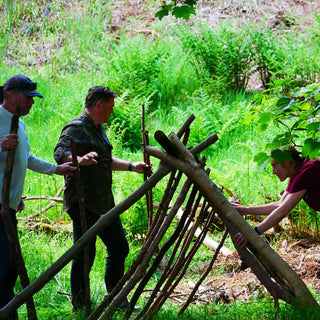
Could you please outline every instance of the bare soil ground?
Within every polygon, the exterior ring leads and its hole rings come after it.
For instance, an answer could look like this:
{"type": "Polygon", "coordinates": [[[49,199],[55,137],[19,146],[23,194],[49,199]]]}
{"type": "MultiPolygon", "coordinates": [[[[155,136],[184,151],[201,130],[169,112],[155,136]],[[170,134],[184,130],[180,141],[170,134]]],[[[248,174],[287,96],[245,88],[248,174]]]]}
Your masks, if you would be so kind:
{"type": "MultiPolygon", "coordinates": [[[[252,22],[258,23],[266,20],[271,28],[276,28],[285,27],[289,29],[296,28],[301,30],[306,26],[311,26],[315,18],[314,13],[320,14],[320,1],[298,0],[279,0],[275,1],[265,0],[198,0],[197,13],[195,16],[191,16],[190,21],[206,21],[213,27],[223,20],[230,19],[235,22],[240,26],[252,22]]],[[[159,5],[160,1],[154,1],[151,4],[150,1],[138,0],[131,1],[123,0],[113,0],[112,13],[112,30],[116,31],[125,26],[128,32],[133,31],[137,32],[146,30],[157,20],[154,15],[159,9],[159,5]]],[[[170,17],[163,18],[169,22],[174,18],[170,17]]]]}
{"type": "MultiPolygon", "coordinates": [[[[304,0],[279,0],[275,1],[265,0],[232,0],[206,1],[198,1],[197,15],[192,17],[190,21],[206,21],[213,27],[223,20],[230,19],[239,26],[253,22],[258,23],[265,20],[271,28],[275,30],[281,28],[289,31],[296,29],[303,31],[305,27],[310,27],[315,18],[314,13],[320,14],[320,2],[304,0]]],[[[226,257],[220,256],[215,263],[211,276],[205,281],[196,296],[195,303],[200,304],[211,302],[211,300],[228,302],[235,301],[249,301],[254,296],[266,291],[250,269],[240,270],[240,262],[236,252],[232,256],[226,257]],[[221,273],[214,275],[218,269],[221,273]]],[[[315,293],[320,294],[320,244],[314,241],[304,240],[293,240],[289,243],[285,241],[279,244],[280,249],[275,251],[291,266],[310,288],[314,288],[315,293]]],[[[141,0],[132,1],[120,0],[113,0],[112,25],[111,30],[116,33],[124,26],[127,33],[136,33],[140,32],[151,33],[151,25],[157,21],[154,15],[158,8],[158,1],[151,4],[141,0]]],[[[194,283],[185,279],[170,298],[179,304],[186,299],[194,283]]],[[[198,268],[205,270],[206,264],[198,268]]],[[[171,17],[166,17],[169,24],[171,17]]]]}
{"type": "MultiPolygon", "coordinates": [[[[248,302],[258,295],[267,292],[250,268],[244,270],[240,270],[240,260],[236,252],[231,256],[225,257],[220,255],[213,267],[211,275],[205,280],[196,297],[195,303],[197,304],[222,301],[226,303],[237,301],[248,302]]],[[[286,240],[280,243],[280,247],[277,252],[301,278],[309,288],[320,295],[320,245],[318,242],[306,240],[292,240],[289,244],[286,240]]],[[[192,284],[187,281],[181,285],[184,288],[186,297],[191,290],[192,284]]],[[[203,268],[207,267],[204,264],[203,268]]],[[[181,287],[178,291],[180,293],[181,287]]]]}

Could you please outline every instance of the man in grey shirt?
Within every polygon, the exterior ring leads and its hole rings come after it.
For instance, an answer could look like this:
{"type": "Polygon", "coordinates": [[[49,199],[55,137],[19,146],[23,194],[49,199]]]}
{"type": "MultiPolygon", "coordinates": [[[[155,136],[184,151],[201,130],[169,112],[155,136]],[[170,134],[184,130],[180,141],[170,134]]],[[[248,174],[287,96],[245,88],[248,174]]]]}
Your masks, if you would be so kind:
{"type": "MultiPolygon", "coordinates": [[[[25,123],[19,118],[19,128],[17,134],[10,134],[11,119],[17,108],[20,107],[20,116],[27,115],[34,103],[34,97],[43,97],[40,93],[36,91],[37,84],[25,76],[21,75],[16,75],[7,80],[2,88],[0,87],[0,169],[0,186],[1,192],[3,187],[3,180],[8,150],[15,150],[15,156],[10,188],[9,204],[10,206],[10,215],[17,233],[17,225],[16,212],[22,210],[24,206],[22,198],[23,188],[27,168],[37,172],[50,175],[54,174],[65,175],[72,175],[76,169],[70,162],[59,165],[54,164],[39,158],[30,153],[30,145],[25,130],[25,123]]],[[[14,296],[14,286],[18,275],[12,251],[7,237],[2,218],[0,218],[0,308],[6,305],[14,296]]],[[[18,319],[17,312],[15,312],[9,316],[9,319],[18,319]]],[[[0,194],[0,211],[2,207],[2,191],[0,194]]]]}

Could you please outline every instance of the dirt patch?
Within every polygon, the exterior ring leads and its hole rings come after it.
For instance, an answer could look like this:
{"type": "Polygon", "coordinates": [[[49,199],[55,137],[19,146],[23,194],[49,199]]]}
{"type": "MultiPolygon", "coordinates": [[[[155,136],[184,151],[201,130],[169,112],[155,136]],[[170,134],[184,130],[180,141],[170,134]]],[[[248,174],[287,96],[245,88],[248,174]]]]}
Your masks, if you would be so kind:
{"type": "MultiPolygon", "coordinates": [[[[247,302],[251,301],[258,296],[268,294],[265,288],[250,269],[240,270],[241,262],[237,253],[235,253],[231,256],[225,257],[220,255],[215,263],[210,275],[204,282],[195,296],[194,303],[200,305],[215,302],[221,302],[228,303],[240,301],[247,302]]],[[[281,248],[276,251],[290,266],[295,271],[308,287],[318,294],[320,294],[320,244],[312,241],[302,240],[295,240],[289,243],[286,240],[281,243],[281,248]]],[[[194,283],[185,279],[180,285],[172,296],[171,300],[178,303],[186,299],[192,290],[194,283]]],[[[205,263],[202,267],[203,271],[206,269],[205,263]]]]}
{"type": "Polygon", "coordinates": [[[286,28],[295,27],[295,26],[299,28],[303,26],[311,25],[311,22],[314,21],[314,13],[320,13],[320,4],[318,1],[286,0],[273,1],[263,0],[246,0],[206,1],[204,0],[199,2],[196,19],[208,21],[213,26],[217,24],[222,20],[233,18],[242,26],[251,22],[259,23],[266,20],[271,28],[277,28],[282,27],[286,28]]]}
{"type": "MultiPolygon", "coordinates": [[[[217,1],[199,0],[197,5],[196,14],[190,17],[190,22],[199,21],[205,21],[213,27],[222,21],[229,19],[230,22],[233,22],[240,26],[253,22],[257,24],[265,20],[272,29],[284,28],[288,29],[293,28],[303,29],[303,27],[310,26],[315,20],[315,13],[320,14],[320,4],[318,1],[286,0],[271,1],[267,0],[231,0],[217,1]]],[[[141,0],[132,1],[114,0],[112,3],[112,30],[116,32],[120,30],[124,26],[127,32],[142,32],[148,30],[153,23],[159,21],[154,14],[160,9],[159,2],[151,3],[141,0]]],[[[176,21],[173,17],[163,17],[167,22],[176,21]]]]}

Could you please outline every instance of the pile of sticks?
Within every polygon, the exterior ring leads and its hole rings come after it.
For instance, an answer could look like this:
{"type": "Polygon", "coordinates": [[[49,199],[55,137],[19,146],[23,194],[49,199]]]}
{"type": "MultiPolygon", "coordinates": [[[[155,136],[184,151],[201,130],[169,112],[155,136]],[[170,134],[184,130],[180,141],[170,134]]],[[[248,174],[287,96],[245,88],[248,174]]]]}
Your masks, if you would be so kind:
{"type": "Polygon", "coordinates": [[[316,310],[320,309],[312,295],[299,277],[269,246],[247,223],[224,196],[220,190],[209,178],[209,170],[205,170],[205,158],[200,159],[196,156],[218,140],[214,133],[194,148],[186,148],[187,141],[194,116],[190,116],[177,133],[171,133],[168,138],[164,133],[159,131],[154,136],[165,151],[149,146],[145,148],[147,153],[161,160],[158,170],[128,197],[101,217],[80,239],[37,279],[16,296],[12,300],[7,306],[0,310],[1,319],[32,297],[82,250],[86,247],[89,242],[116,218],[146,194],[161,180],[170,173],[169,179],[157,212],[149,219],[150,227],[144,244],[135,261],[114,289],[88,317],[90,319],[111,319],[115,311],[130,294],[131,300],[125,314],[125,318],[150,319],[163,305],[184,276],[192,259],[203,241],[215,216],[218,215],[225,225],[225,231],[214,253],[210,262],[181,308],[179,314],[183,313],[192,301],[197,290],[212,268],[228,234],[233,237],[235,233],[240,232],[245,235],[249,243],[248,248],[242,248],[236,247],[240,257],[246,265],[250,267],[274,298],[276,305],[279,298],[292,304],[296,303],[309,306],[316,310]],[[134,307],[145,290],[151,278],[164,260],[165,266],[158,281],[140,312],[133,315],[134,307]],[[173,220],[184,203],[185,207],[178,225],[170,232],[173,220]],[[199,224],[203,224],[202,231],[194,242],[194,236],[199,224]],[[201,210],[197,211],[201,203],[201,210]]]}

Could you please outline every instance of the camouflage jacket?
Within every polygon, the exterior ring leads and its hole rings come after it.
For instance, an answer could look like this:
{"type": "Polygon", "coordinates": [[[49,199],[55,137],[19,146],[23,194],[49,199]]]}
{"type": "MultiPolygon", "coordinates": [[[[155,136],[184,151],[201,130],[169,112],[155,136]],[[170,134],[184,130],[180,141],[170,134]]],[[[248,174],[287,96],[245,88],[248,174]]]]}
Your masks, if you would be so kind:
{"type": "MultiPolygon", "coordinates": [[[[75,143],[78,156],[82,156],[90,152],[95,151],[98,155],[98,164],[86,166],[80,166],[80,174],[84,197],[85,206],[89,210],[100,215],[111,209],[114,205],[114,200],[112,192],[112,170],[111,166],[112,158],[112,147],[101,125],[96,126],[90,117],[84,109],[81,114],[67,123],[62,130],[61,135],[54,151],[54,158],[58,164],[62,163],[62,158],[71,155],[70,146],[70,137],[73,137],[75,143]]],[[[74,178],[71,176],[65,176],[64,206],[64,210],[67,211],[78,202],[76,191],[74,178]]]]}

